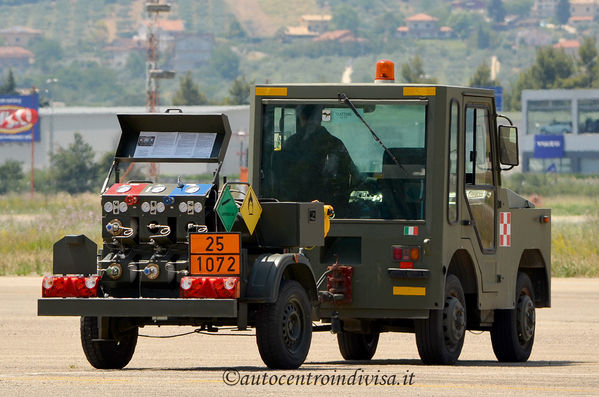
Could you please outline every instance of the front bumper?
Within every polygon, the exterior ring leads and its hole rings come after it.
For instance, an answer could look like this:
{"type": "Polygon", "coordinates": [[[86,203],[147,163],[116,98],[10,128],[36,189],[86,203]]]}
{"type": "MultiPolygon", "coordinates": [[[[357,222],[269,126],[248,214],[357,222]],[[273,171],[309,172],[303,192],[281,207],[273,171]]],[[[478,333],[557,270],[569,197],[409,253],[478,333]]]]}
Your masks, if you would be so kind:
{"type": "Polygon", "coordinates": [[[110,317],[179,317],[202,318],[234,318],[238,316],[238,301],[234,299],[189,299],[157,298],[40,298],[38,302],[38,316],[77,316],[110,317]]]}

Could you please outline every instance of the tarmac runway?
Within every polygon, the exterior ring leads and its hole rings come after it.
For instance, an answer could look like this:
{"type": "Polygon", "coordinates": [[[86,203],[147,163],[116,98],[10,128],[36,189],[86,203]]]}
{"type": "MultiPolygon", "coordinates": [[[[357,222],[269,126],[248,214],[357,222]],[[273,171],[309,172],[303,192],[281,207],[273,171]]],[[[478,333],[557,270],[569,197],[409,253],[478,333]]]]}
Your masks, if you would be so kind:
{"type": "MultiPolygon", "coordinates": [[[[343,360],[338,350],[335,336],[327,332],[314,333],[310,352],[304,365],[299,370],[273,371],[265,367],[259,356],[253,330],[248,332],[226,331],[235,336],[194,334],[170,339],[139,338],[134,358],[124,370],[96,370],[87,363],[80,345],[78,317],[37,317],[37,300],[41,293],[41,277],[0,277],[0,396],[43,396],[100,395],[104,396],[157,395],[186,396],[191,395],[254,395],[269,396],[292,395],[338,395],[393,394],[444,396],[480,395],[491,396],[552,395],[556,396],[599,395],[599,279],[553,279],[552,308],[537,310],[537,325],[535,343],[530,360],[522,364],[503,364],[497,362],[492,351],[489,333],[468,333],[459,362],[454,366],[425,366],[420,363],[413,334],[382,334],[377,352],[372,361],[350,362],[343,360]]],[[[149,335],[168,335],[191,331],[192,327],[145,327],[139,333],[149,335]]]]}

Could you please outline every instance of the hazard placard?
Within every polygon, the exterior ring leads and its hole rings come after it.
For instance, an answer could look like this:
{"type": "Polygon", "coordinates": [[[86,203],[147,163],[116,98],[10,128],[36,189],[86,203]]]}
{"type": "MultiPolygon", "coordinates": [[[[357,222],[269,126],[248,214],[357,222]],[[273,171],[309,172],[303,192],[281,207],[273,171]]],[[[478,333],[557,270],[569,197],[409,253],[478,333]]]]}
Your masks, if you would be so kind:
{"type": "Polygon", "coordinates": [[[262,213],[262,209],[257,197],[254,192],[251,186],[250,186],[247,192],[244,200],[240,208],[240,213],[251,235],[253,233],[262,213]]]}

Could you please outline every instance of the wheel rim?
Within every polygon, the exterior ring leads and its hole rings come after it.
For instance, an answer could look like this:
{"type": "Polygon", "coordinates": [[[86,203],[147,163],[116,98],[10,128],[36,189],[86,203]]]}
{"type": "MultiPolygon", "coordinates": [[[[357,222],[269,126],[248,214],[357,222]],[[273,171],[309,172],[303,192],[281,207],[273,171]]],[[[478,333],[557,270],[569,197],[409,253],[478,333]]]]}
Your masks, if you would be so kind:
{"type": "Polygon", "coordinates": [[[518,338],[521,345],[525,345],[533,338],[535,329],[536,318],[534,304],[529,295],[524,294],[518,299],[517,310],[517,324],[518,338]]]}
{"type": "Polygon", "coordinates": [[[303,314],[298,300],[293,299],[288,302],[284,309],[282,323],[283,335],[284,343],[289,351],[294,351],[301,342],[303,330],[303,314]]]}
{"type": "Polygon", "coordinates": [[[446,298],[445,306],[443,312],[443,326],[445,342],[446,346],[451,350],[458,348],[465,331],[465,318],[464,307],[457,297],[450,296],[446,298]]]}

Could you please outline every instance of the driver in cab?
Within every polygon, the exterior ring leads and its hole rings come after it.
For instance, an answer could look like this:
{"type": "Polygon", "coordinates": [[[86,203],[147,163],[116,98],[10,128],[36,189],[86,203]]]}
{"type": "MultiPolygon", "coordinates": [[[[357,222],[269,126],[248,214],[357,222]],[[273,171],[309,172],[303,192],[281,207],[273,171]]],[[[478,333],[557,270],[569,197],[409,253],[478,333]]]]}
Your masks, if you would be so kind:
{"type": "Polygon", "coordinates": [[[285,161],[284,166],[288,168],[286,174],[293,177],[291,189],[296,193],[292,199],[302,201],[309,201],[316,200],[333,205],[337,214],[342,216],[346,211],[351,190],[359,181],[359,173],[342,141],[331,134],[321,124],[323,107],[318,105],[301,105],[296,108],[296,133],[288,138],[284,143],[282,149],[285,154],[285,161]]]}

